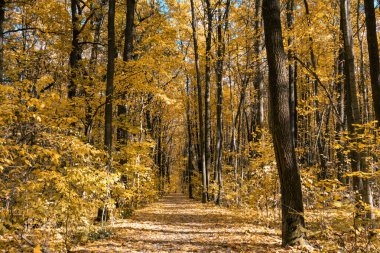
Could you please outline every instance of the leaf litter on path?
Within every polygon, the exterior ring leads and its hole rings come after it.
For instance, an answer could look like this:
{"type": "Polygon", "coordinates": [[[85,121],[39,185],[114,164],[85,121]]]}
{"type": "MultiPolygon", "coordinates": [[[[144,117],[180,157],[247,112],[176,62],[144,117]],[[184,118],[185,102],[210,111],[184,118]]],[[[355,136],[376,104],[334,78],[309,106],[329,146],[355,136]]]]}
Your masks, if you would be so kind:
{"type": "Polygon", "coordinates": [[[115,221],[109,228],[114,233],[112,237],[96,241],[76,248],[75,252],[85,253],[90,252],[293,252],[281,248],[281,238],[278,230],[259,225],[241,212],[208,204],[204,204],[191,200],[180,194],[170,194],[154,204],[136,211],[132,218],[115,221]]]}

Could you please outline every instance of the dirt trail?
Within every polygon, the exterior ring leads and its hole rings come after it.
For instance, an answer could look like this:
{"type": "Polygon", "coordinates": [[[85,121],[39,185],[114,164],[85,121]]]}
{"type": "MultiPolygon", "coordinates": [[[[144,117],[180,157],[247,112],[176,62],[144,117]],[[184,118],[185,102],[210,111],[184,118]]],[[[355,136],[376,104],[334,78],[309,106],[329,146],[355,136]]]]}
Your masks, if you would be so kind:
{"type": "Polygon", "coordinates": [[[280,238],[277,230],[271,229],[259,225],[238,212],[210,205],[206,205],[188,199],[184,196],[179,194],[171,194],[148,207],[138,210],[130,219],[118,220],[110,227],[113,233],[112,237],[94,242],[77,248],[76,252],[285,252],[280,247],[280,238]]]}

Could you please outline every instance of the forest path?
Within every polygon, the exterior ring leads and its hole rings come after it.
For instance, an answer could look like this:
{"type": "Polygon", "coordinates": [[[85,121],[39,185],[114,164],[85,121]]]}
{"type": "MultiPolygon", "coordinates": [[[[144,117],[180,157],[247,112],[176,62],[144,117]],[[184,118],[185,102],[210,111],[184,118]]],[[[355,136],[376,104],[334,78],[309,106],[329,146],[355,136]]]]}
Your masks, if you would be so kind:
{"type": "Polygon", "coordinates": [[[278,230],[268,228],[243,213],[237,209],[232,210],[215,206],[211,204],[204,204],[191,200],[180,194],[171,194],[147,207],[137,210],[131,218],[117,221],[109,227],[114,234],[109,238],[100,240],[77,248],[75,252],[286,252],[279,247],[281,242],[278,230]]]}

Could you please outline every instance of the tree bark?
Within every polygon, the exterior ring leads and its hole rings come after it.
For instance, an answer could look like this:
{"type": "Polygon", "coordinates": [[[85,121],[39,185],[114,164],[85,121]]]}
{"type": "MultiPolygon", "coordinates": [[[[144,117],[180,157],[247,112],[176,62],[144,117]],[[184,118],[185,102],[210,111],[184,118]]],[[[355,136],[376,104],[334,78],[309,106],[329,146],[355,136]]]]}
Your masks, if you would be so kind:
{"type": "Polygon", "coordinates": [[[375,118],[378,122],[378,127],[380,124],[380,70],[379,55],[377,34],[376,27],[376,19],[374,5],[374,1],[370,0],[364,0],[365,13],[366,17],[367,39],[368,50],[370,66],[370,71],[372,91],[372,97],[373,105],[375,113],[375,118]]]}
{"type": "MultiPolygon", "coordinates": [[[[257,60],[255,66],[255,72],[256,72],[255,76],[254,85],[258,95],[257,97],[258,99],[257,104],[258,102],[258,113],[256,125],[261,129],[263,128],[264,124],[264,90],[263,73],[261,69],[261,61],[257,60]]],[[[255,19],[256,19],[254,24],[255,36],[254,48],[255,56],[259,58],[261,51],[262,34],[260,30],[261,28],[261,24],[260,11],[262,3],[262,0],[255,0],[255,19]]],[[[259,132],[258,139],[261,135],[261,132],[259,132]]]]}
{"type": "Polygon", "coordinates": [[[4,79],[4,47],[3,49],[4,41],[4,30],[5,12],[5,0],[0,0],[0,84],[2,84],[4,79]]]}
{"type": "Polygon", "coordinates": [[[81,58],[81,47],[79,43],[80,27],[78,16],[79,15],[78,11],[78,7],[79,3],[78,0],[71,0],[71,7],[72,37],[71,46],[72,46],[69,58],[70,74],[69,84],[68,89],[68,98],[72,98],[76,96],[77,88],[76,80],[78,72],[78,62],[81,58]]]}
{"type": "Polygon", "coordinates": [[[111,154],[112,148],[112,106],[114,83],[114,78],[115,58],[116,54],[115,39],[115,0],[109,0],[108,27],[108,54],[107,69],[106,92],[105,117],[104,145],[106,150],[111,154]]]}
{"type": "MultiPolygon", "coordinates": [[[[102,8],[98,10],[92,23],[92,26],[94,30],[94,42],[91,49],[90,62],[90,67],[89,65],[90,73],[87,74],[90,76],[91,83],[91,87],[94,88],[95,84],[93,82],[94,78],[90,75],[96,72],[96,68],[98,57],[99,51],[99,47],[101,31],[102,26],[104,18],[102,8]]],[[[93,140],[91,135],[94,121],[93,109],[91,103],[93,96],[84,91],[87,107],[86,105],[85,126],[84,133],[88,142],[93,144],[93,140]]],[[[106,0],[97,1],[102,7],[106,5],[106,0]]]]}
{"type": "Polygon", "coordinates": [[[209,179],[211,160],[211,132],[210,109],[210,92],[211,70],[211,55],[212,23],[213,17],[210,0],[205,0],[206,4],[207,30],[206,37],[205,67],[205,144],[206,170],[207,192],[208,192],[209,179]]]}
{"type": "Polygon", "coordinates": [[[359,58],[359,77],[358,86],[360,94],[362,97],[363,101],[361,111],[361,115],[363,115],[362,119],[362,123],[368,123],[369,119],[369,106],[368,91],[367,86],[365,82],[365,74],[364,53],[364,49],[363,40],[364,34],[360,32],[361,28],[360,20],[360,16],[361,0],[357,0],[357,10],[356,23],[357,33],[356,33],[359,45],[359,53],[360,51],[359,58]]]}
{"type": "MultiPolygon", "coordinates": [[[[136,4],[136,0],[127,0],[126,5],[126,19],[125,36],[123,56],[123,61],[125,62],[129,61],[133,59],[133,51],[134,29],[134,21],[136,4]]],[[[121,127],[117,129],[117,138],[118,142],[122,144],[126,144],[127,138],[127,130],[123,128],[125,127],[121,127]]],[[[117,106],[117,113],[118,117],[124,120],[127,113],[127,109],[125,103],[117,106]]],[[[126,95],[124,91],[123,99],[126,99],[126,95]]]]}
{"type": "MultiPolygon", "coordinates": [[[[104,139],[104,149],[108,152],[107,167],[107,174],[111,172],[112,152],[112,106],[114,83],[114,62],[116,53],[115,40],[115,0],[109,0],[108,21],[108,38],[107,67],[106,90],[105,116],[104,139]]],[[[105,203],[103,207],[98,209],[98,215],[97,220],[102,222],[109,219],[108,209],[105,203]]],[[[110,191],[111,190],[107,189],[107,197],[110,197],[110,191]]]]}
{"type": "MultiPolygon", "coordinates": [[[[348,130],[352,135],[355,131],[354,124],[360,124],[360,118],[359,105],[357,97],[356,81],[355,72],[355,67],[353,49],[353,42],[352,31],[349,14],[350,10],[350,0],[340,0],[341,16],[341,27],[343,36],[344,48],[344,72],[345,78],[344,82],[345,94],[345,106],[348,126],[348,130]]],[[[360,155],[357,150],[351,149],[350,155],[351,157],[351,165],[353,171],[360,171],[360,155]]],[[[357,176],[353,178],[354,191],[358,191],[360,187],[360,180],[357,176]]]]}
{"type": "Polygon", "coordinates": [[[186,108],[187,128],[188,139],[187,148],[187,153],[188,157],[187,164],[187,172],[188,194],[190,199],[194,198],[193,197],[193,187],[192,183],[193,169],[193,162],[192,157],[193,159],[192,150],[192,134],[191,117],[190,96],[191,96],[190,91],[190,79],[187,75],[186,78],[186,92],[187,96],[186,103],[186,108]]]}
{"type": "Polygon", "coordinates": [[[215,171],[218,187],[218,193],[216,199],[216,204],[220,205],[222,197],[222,178],[223,156],[223,127],[222,123],[223,97],[223,72],[225,52],[225,45],[224,36],[223,36],[228,29],[228,19],[230,4],[230,0],[227,0],[223,17],[219,1],[218,12],[217,39],[217,54],[216,73],[217,77],[216,108],[217,117],[216,130],[216,146],[215,171]],[[224,34],[222,29],[223,21],[224,21],[224,34]]]}
{"type": "MultiPolygon", "coordinates": [[[[296,71],[295,67],[296,63],[292,61],[293,54],[293,50],[291,48],[293,41],[293,36],[290,35],[288,39],[288,47],[290,48],[288,51],[288,59],[289,63],[288,67],[289,89],[290,94],[289,98],[290,116],[291,124],[291,128],[294,145],[296,146],[297,140],[297,119],[296,114],[297,116],[296,105],[296,81],[295,79],[296,75],[296,71]]],[[[287,28],[289,31],[293,31],[294,21],[294,0],[288,0],[286,8],[287,10],[287,28]]]]}
{"type": "MultiPolygon", "coordinates": [[[[338,141],[341,146],[337,151],[338,164],[337,173],[337,177],[339,181],[345,184],[344,172],[346,171],[346,165],[345,156],[343,152],[344,150],[344,141],[341,140],[343,132],[345,129],[345,115],[344,100],[345,102],[344,93],[344,82],[341,77],[336,85],[336,91],[338,95],[337,104],[340,120],[336,124],[336,133],[337,131],[336,137],[338,141]]],[[[337,65],[337,72],[338,76],[344,76],[344,52],[343,48],[339,48],[338,54],[337,65]]]]}
{"type": "Polygon", "coordinates": [[[195,65],[198,96],[198,116],[199,124],[198,128],[199,134],[199,138],[200,162],[202,174],[202,203],[206,203],[208,199],[207,184],[207,178],[205,150],[205,142],[204,133],[202,105],[202,90],[200,76],[199,60],[198,47],[197,35],[196,24],[195,11],[194,0],[191,0],[192,31],[194,51],[194,61],[195,65]]]}
{"type": "Polygon", "coordinates": [[[269,71],[269,93],[270,115],[271,130],[273,138],[276,158],[281,187],[282,219],[282,244],[285,246],[299,244],[303,244],[305,235],[304,228],[303,205],[300,174],[297,166],[294,145],[292,141],[292,136],[290,122],[289,97],[289,87],[286,63],[287,57],[284,50],[282,33],[281,29],[280,4],[278,0],[264,0],[262,13],[264,21],[264,26],[265,38],[269,71]]]}
{"type": "Polygon", "coordinates": [[[123,61],[128,61],[132,59],[133,57],[133,50],[134,28],[135,30],[134,21],[136,5],[136,0],[127,0],[127,4],[126,9],[127,7],[126,16],[125,41],[123,55],[123,61]]]}
{"type": "MultiPolygon", "coordinates": [[[[341,26],[344,43],[344,57],[345,61],[344,66],[345,84],[344,82],[345,94],[345,106],[347,118],[348,130],[349,134],[353,137],[355,137],[355,132],[359,134],[362,133],[362,130],[356,130],[355,125],[362,123],[359,107],[357,92],[355,73],[355,65],[353,49],[353,39],[350,18],[350,0],[340,0],[341,16],[341,26]]],[[[353,185],[355,197],[358,203],[358,207],[361,208],[359,202],[361,200],[372,208],[372,197],[370,185],[367,179],[354,176],[353,179],[353,185]]],[[[356,148],[351,148],[350,153],[352,172],[361,171],[367,172],[367,165],[365,159],[366,153],[356,148]]],[[[372,219],[371,209],[369,212],[366,212],[368,218],[372,219]]]]}

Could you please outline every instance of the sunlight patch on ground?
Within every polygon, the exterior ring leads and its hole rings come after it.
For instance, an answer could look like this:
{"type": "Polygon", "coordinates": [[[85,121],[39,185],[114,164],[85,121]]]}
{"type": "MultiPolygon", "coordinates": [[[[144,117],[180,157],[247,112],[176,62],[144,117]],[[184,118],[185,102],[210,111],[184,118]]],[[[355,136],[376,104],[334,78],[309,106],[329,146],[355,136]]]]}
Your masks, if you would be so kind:
{"type": "Polygon", "coordinates": [[[97,241],[76,248],[75,252],[188,252],[287,252],[280,247],[281,241],[278,230],[272,229],[266,227],[253,224],[248,218],[224,208],[206,205],[190,200],[179,194],[173,194],[163,198],[158,202],[148,207],[139,210],[129,219],[115,221],[109,228],[114,233],[112,237],[107,239],[97,241]]]}

